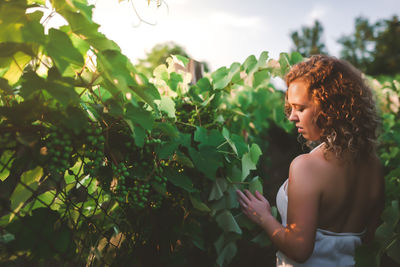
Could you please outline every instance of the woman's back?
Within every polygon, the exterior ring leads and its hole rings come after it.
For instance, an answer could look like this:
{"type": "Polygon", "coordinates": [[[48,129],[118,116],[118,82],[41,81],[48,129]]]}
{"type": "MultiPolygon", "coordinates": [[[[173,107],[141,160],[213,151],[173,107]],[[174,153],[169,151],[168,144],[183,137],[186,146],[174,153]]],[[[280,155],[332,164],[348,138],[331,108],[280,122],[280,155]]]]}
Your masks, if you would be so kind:
{"type": "Polygon", "coordinates": [[[322,55],[316,55],[305,61],[294,65],[285,77],[288,88],[285,98],[285,112],[289,120],[295,124],[297,131],[306,142],[319,142],[323,144],[312,153],[300,155],[293,160],[289,168],[288,187],[281,186],[277,195],[277,206],[282,218],[282,225],[272,216],[269,203],[259,192],[253,195],[248,191],[244,194],[238,190],[239,201],[244,214],[263,228],[279,250],[277,266],[354,266],[354,253],[357,246],[372,239],[375,231],[379,224],[380,214],[383,208],[384,182],[379,161],[375,154],[378,127],[380,122],[376,110],[372,91],[365,82],[362,73],[345,61],[322,55]],[[356,164],[354,158],[358,159],[356,164]]]}
{"type": "MultiPolygon", "coordinates": [[[[370,218],[378,218],[382,207],[379,203],[383,196],[383,180],[380,174],[380,167],[379,160],[373,158],[362,164],[348,164],[342,163],[332,157],[324,157],[324,145],[322,144],[310,153],[299,156],[301,161],[308,161],[313,167],[308,169],[311,179],[305,179],[313,182],[305,186],[312,187],[311,191],[319,191],[318,206],[315,239],[312,254],[305,262],[299,263],[289,258],[281,251],[277,251],[277,266],[307,267],[322,266],[354,266],[354,261],[353,257],[355,249],[367,235],[371,235],[368,239],[372,236],[376,227],[376,222],[369,221],[370,218]]],[[[287,222],[287,212],[290,195],[287,197],[285,187],[288,183],[284,183],[277,193],[277,206],[284,225],[296,225],[293,220],[287,222]]],[[[292,171],[296,173],[297,163],[292,171]]],[[[296,179],[289,176],[289,188],[291,179],[296,179]]],[[[297,202],[306,200],[297,198],[297,202]]],[[[297,206],[292,203],[292,208],[297,206]]]]}
{"type": "Polygon", "coordinates": [[[326,230],[339,233],[352,232],[354,233],[361,232],[367,228],[371,222],[368,219],[375,218],[377,213],[379,214],[382,206],[384,185],[381,173],[380,163],[377,157],[365,160],[357,164],[348,162],[344,163],[340,162],[332,156],[327,159],[324,156],[324,147],[322,146],[309,155],[313,161],[318,163],[318,169],[321,169],[321,177],[319,185],[321,192],[321,196],[318,214],[318,218],[317,227],[326,230]]]}

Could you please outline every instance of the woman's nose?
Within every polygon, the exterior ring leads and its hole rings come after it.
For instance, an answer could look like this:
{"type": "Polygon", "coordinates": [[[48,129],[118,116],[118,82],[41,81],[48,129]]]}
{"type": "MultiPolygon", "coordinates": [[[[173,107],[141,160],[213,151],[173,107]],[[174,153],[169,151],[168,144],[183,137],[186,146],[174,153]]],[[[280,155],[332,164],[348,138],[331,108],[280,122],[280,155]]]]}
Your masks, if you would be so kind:
{"type": "Polygon", "coordinates": [[[288,117],[289,121],[295,122],[293,121],[298,121],[298,117],[294,110],[292,109],[290,113],[289,118],[288,117]]]}

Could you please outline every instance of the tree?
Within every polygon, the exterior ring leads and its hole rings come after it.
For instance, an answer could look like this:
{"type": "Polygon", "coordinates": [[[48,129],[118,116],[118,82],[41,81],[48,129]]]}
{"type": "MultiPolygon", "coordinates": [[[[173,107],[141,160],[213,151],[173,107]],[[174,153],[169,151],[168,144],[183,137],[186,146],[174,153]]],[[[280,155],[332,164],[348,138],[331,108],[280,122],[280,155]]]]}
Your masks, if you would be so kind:
{"type": "MultiPolygon", "coordinates": [[[[158,66],[166,63],[167,58],[173,55],[180,55],[185,57],[190,58],[190,57],[183,47],[178,45],[173,42],[167,42],[165,43],[161,43],[154,46],[151,51],[146,54],[146,58],[142,59],[139,59],[139,63],[136,67],[138,70],[150,77],[153,75],[153,70],[158,66]]],[[[190,59],[187,67],[183,69],[189,72],[193,75],[193,82],[197,81],[197,80],[203,76],[203,72],[208,72],[209,70],[208,64],[205,62],[200,62],[193,59],[190,59]]]]}
{"type": "Polygon", "coordinates": [[[150,51],[151,52],[146,53],[146,58],[142,59],[139,59],[139,63],[137,69],[147,74],[152,75],[152,71],[160,64],[165,64],[168,57],[172,55],[181,55],[187,57],[189,57],[188,53],[186,52],[184,48],[177,44],[173,42],[168,42],[164,43],[161,43],[154,46],[150,51]]]}
{"type": "Polygon", "coordinates": [[[321,24],[318,20],[315,20],[314,25],[311,27],[302,26],[301,32],[295,31],[291,33],[291,38],[295,46],[295,48],[291,51],[296,51],[300,53],[304,57],[308,57],[315,54],[327,54],[327,51],[325,45],[321,40],[322,38],[323,28],[321,24]]]}
{"type": "Polygon", "coordinates": [[[377,23],[376,26],[379,30],[377,34],[376,40],[375,49],[372,54],[374,59],[373,64],[369,65],[368,74],[375,75],[382,74],[391,75],[400,74],[400,22],[398,16],[394,16],[388,20],[382,20],[377,23]]]}
{"type": "Polygon", "coordinates": [[[375,44],[374,45],[375,39],[374,34],[375,26],[370,24],[367,18],[359,17],[355,19],[355,31],[353,34],[346,36],[342,36],[338,41],[343,47],[340,53],[340,57],[350,62],[356,67],[364,72],[366,72],[369,65],[373,60],[372,58],[372,54],[375,44]]]}
{"type": "Polygon", "coordinates": [[[370,23],[367,18],[359,17],[355,19],[355,32],[349,35],[341,37],[338,41],[343,46],[340,54],[342,59],[345,59],[367,74],[372,75],[393,75],[400,72],[400,65],[397,63],[400,62],[400,23],[397,16],[394,16],[390,19],[380,20],[374,24],[370,23]]]}

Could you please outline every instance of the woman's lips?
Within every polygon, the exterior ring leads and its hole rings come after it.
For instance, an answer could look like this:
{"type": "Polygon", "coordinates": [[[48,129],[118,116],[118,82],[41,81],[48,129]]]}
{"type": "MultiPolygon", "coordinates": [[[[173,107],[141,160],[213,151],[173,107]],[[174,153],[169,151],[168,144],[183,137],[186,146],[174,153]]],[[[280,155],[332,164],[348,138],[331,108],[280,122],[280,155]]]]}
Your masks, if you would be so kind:
{"type": "Polygon", "coordinates": [[[299,127],[298,128],[298,133],[302,133],[304,131],[303,128],[299,127]]]}

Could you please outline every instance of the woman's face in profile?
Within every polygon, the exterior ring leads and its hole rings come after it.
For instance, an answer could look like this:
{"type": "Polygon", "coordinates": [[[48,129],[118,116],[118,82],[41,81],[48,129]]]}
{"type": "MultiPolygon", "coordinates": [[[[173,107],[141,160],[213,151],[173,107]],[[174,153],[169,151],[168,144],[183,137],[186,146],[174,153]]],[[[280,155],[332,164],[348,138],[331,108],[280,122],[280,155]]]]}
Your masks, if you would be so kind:
{"type": "Polygon", "coordinates": [[[319,108],[316,102],[312,100],[312,99],[308,92],[308,83],[302,80],[298,79],[292,82],[291,82],[288,88],[288,97],[287,101],[290,106],[291,110],[290,115],[288,119],[295,123],[299,133],[306,139],[312,141],[316,141],[320,139],[321,134],[321,130],[316,124],[316,116],[319,112],[319,108]]]}

